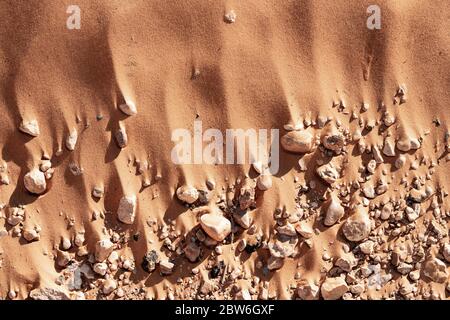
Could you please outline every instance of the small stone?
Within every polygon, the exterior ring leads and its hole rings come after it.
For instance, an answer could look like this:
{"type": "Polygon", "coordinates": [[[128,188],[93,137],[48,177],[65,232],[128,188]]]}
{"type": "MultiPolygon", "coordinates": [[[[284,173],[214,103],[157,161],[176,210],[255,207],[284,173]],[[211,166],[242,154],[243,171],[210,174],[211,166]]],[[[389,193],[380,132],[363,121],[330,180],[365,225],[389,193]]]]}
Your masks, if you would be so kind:
{"type": "Polygon", "coordinates": [[[313,282],[305,280],[301,281],[300,281],[297,287],[297,293],[299,297],[303,300],[318,300],[319,298],[319,287],[314,284],[313,282]]]}
{"type": "Polygon", "coordinates": [[[366,198],[371,199],[375,198],[375,190],[373,186],[371,185],[367,185],[369,186],[364,186],[362,190],[363,193],[366,198]]]}
{"type": "Polygon", "coordinates": [[[281,144],[284,149],[289,152],[296,153],[308,153],[312,151],[314,141],[313,143],[314,136],[308,131],[303,130],[301,131],[291,131],[285,134],[281,139],[281,144]]]}
{"type": "Polygon", "coordinates": [[[102,276],[104,276],[107,272],[108,268],[107,264],[102,262],[103,263],[95,263],[93,267],[94,272],[102,276]]]}
{"type": "Polygon", "coordinates": [[[125,127],[122,125],[120,125],[119,129],[116,131],[115,136],[116,142],[119,148],[123,149],[124,148],[128,145],[128,135],[127,135],[125,127]]]}
{"type": "Polygon", "coordinates": [[[260,175],[257,179],[257,186],[259,190],[264,191],[265,191],[271,188],[272,186],[272,177],[269,175],[260,175]]]}
{"type": "Polygon", "coordinates": [[[133,116],[137,114],[137,109],[133,101],[127,101],[126,103],[119,105],[119,109],[125,114],[131,116],[133,116]]]}
{"type": "Polygon", "coordinates": [[[267,264],[267,268],[271,271],[280,269],[284,264],[284,259],[282,258],[271,256],[268,259],[267,264]]]}
{"type": "Polygon", "coordinates": [[[78,138],[78,134],[76,129],[73,129],[70,133],[68,137],[66,138],[66,142],[65,144],[67,149],[71,151],[73,151],[75,148],[78,138]]]}
{"type": "Polygon", "coordinates": [[[39,126],[37,120],[33,119],[34,120],[23,120],[19,127],[19,130],[31,136],[36,137],[40,134],[40,131],[39,126]]]}
{"type": "Polygon", "coordinates": [[[178,199],[189,204],[191,204],[198,200],[199,194],[198,190],[192,186],[188,185],[184,185],[184,186],[179,187],[176,192],[178,199]]]}
{"type": "Polygon", "coordinates": [[[384,142],[383,153],[385,155],[389,157],[394,157],[395,155],[395,147],[394,143],[391,139],[387,138],[386,138],[384,142]]]}
{"type": "Polygon", "coordinates": [[[407,151],[411,150],[411,143],[410,139],[406,137],[407,138],[405,138],[398,140],[396,145],[397,149],[404,152],[409,152],[407,151]]]}
{"type": "Polygon", "coordinates": [[[42,301],[49,300],[54,300],[52,301],[61,300],[70,300],[70,297],[66,290],[61,287],[52,288],[48,287],[43,287],[45,288],[40,288],[34,289],[30,292],[29,296],[34,300],[44,300],[42,301]]]}
{"type": "Polygon", "coordinates": [[[300,235],[306,239],[307,239],[311,238],[314,234],[312,227],[308,224],[304,222],[299,222],[295,227],[295,229],[300,235]]]}
{"type": "Polygon", "coordinates": [[[338,222],[344,215],[345,213],[344,209],[340,203],[339,199],[336,196],[332,195],[328,201],[323,205],[326,209],[325,214],[325,218],[323,222],[325,226],[331,226],[338,222]]]}
{"type": "Polygon", "coordinates": [[[403,155],[399,155],[394,164],[395,168],[398,169],[402,168],[405,165],[406,161],[406,157],[403,155]]]}
{"type": "Polygon", "coordinates": [[[432,258],[425,262],[425,264],[423,270],[424,275],[426,276],[433,281],[439,283],[443,283],[447,280],[448,276],[447,268],[444,262],[437,258],[432,258]]]}
{"type": "Polygon", "coordinates": [[[188,260],[193,263],[197,261],[199,256],[200,256],[201,251],[200,247],[195,244],[194,242],[190,242],[186,247],[184,250],[185,255],[188,260]]]}
{"type": "Polygon", "coordinates": [[[342,297],[349,289],[347,284],[343,278],[339,277],[335,278],[327,278],[322,284],[321,289],[321,293],[322,297],[326,300],[336,300],[342,297]]]}
{"type": "Polygon", "coordinates": [[[236,19],[236,17],[237,17],[235,12],[233,11],[235,10],[231,10],[225,14],[224,17],[224,21],[227,23],[232,24],[230,23],[235,23],[236,19]]]}
{"type": "Polygon", "coordinates": [[[245,249],[247,245],[247,241],[245,239],[241,239],[238,244],[237,248],[239,252],[243,252],[245,249]]]}
{"type": "Polygon", "coordinates": [[[349,272],[357,265],[358,261],[352,253],[348,253],[343,255],[336,260],[335,265],[343,270],[343,271],[348,272],[349,272]]]}
{"type": "Polygon", "coordinates": [[[158,253],[154,250],[150,250],[143,258],[143,260],[141,265],[144,271],[148,272],[149,273],[153,272],[156,268],[156,265],[160,263],[160,259],[158,253]]]}
{"type": "Polygon", "coordinates": [[[240,189],[239,194],[239,206],[241,210],[245,210],[249,208],[255,204],[255,192],[256,184],[253,179],[247,178],[246,178],[240,189]]]}
{"type": "Polygon", "coordinates": [[[8,211],[9,213],[7,220],[8,224],[12,225],[10,226],[15,226],[24,221],[25,215],[25,211],[23,208],[17,207],[10,207],[8,211]]]}
{"type": "Polygon", "coordinates": [[[71,259],[71,257],[69,253],[65,251],[59,250],[57,252],[57,256],[56,261],[57,259],[57,265],[61,267],[66,267],[70,261],[71,259]]]}
{"type": "Polygon", "coordinates": [[[72,243],[71,243],[70,239],[66,238],[67,237],[62,237],[61,242],[61,249],[64,250],[68,250],[72,247],[72,243]]]}
{"type": "Polygon", "coordinates": [[[103,197],[104,191],[104,190],[103,186],[96,186],[92,189],[92,193],[93,197],[98,198],[99,198],[99,199],[103,197]]]}
{"type": "Polygon", "coordinates": [[[213,239],[219,242],[223,241],[231,232],[231,224],[229,220],[222,216],[218,214],[208,214],[201,215],[200,219],[200,223],[204,231],[213,239]]]}
{"type": "Polygon", "coordinates": [[[167,260],[164,260],[160,262],[159,267],[160,265],[160,270],[161,274],[165,275],[169,275],[172,274],[174,266],[175,265],[171,262],[167,260]]]}
{"type": "Polygon", "coordinates": [[[366,210],[362,207],[358,206],[353,213],[345,222],[342,229],[344,235],[349,241],[358,242],[363,240],[369,236],[371,229],[371,222],[368,214],[366,210]]]}
{"type": "Polygon", "coordinates": [[[290,236],[296,236],[296,230],[292,224],[288,223],[282,226],[278,226],[277,229],[278,233],[283,235],[290,236]]]}
{"type": "Polygon", "coordinates": [[[373,253],[375,243],[372,241],[368,240],[360,244],[359,247],[362,253],[369,255],[373,253]]]}
{"type": "Polygon", "coordinates": [[[137,202],[137,199],[135,195],[127,195],[129,196],[124,196],[120,201],[117,213],[118,215],[118,219],[122,222],[126,224],[133,224],[135,219],[137,202]]]}
{"type": "Polygon", "coordinates": [[[42,172],[47,172],[51,167],[51,161],[49,160],[43,160],[40,165],[39,167],[42,172]]]}
{"type": "Polygon", "coordinates": [[[325,148],[336,152],[340,152],[344,146],[345,144],[345,138],[343,134],[338,131],[336,127],[333,126],[329,126],[328,128],[322,136],[321,139],[322,143],[325,148]]]}
{"type": "Polygon", "coordinates": [[[38,232],[34,229],[24,229],[23,233],[23,237],[29,242],[35,241],[39,240],[40,237],[38,232]]]}
{"type": "Polygon", "coordinates": [[[31,193],[40,195],[46,191],[46,181],[44,173],[42,172],[37,168],[34,168],[24,176],[24,184],[26,189],[31,193]]]}
{"type": "Polygon", "coordinates": [[[103,283],[103,293],[106,295],[108,295],[114,291],[117,287],[117,282],[113,279],[106,279],[103,283]]]}
{"type": "Polygon", "coordinates": [[[249,229],[252,223],[252,219],[250,215],[247,211],[241,210],[238,211],[234,213],[233,212],[233,216],[234,222],[235,222],[240,226],[245,229],[249,229]]]}
{"type": "Polygon", "coordinates": [[[114,248],[114,244],[108,239],[102,239],[104,240],[100,240],[96,243],[95,250],[95,258],[97,262],[102,262],[106,260],[109,255],[110,255],[114,248]]]}
{"type": "Polygon", "coordinates": [[[326,164],[321,166],[317,168],[316,172],[320,178],[321,178],[326,182],[329,184],[332,184],[337,181],[340,177],[340,175],[337,169],[336,169],[332,163],[328,163],[326,164]]]}

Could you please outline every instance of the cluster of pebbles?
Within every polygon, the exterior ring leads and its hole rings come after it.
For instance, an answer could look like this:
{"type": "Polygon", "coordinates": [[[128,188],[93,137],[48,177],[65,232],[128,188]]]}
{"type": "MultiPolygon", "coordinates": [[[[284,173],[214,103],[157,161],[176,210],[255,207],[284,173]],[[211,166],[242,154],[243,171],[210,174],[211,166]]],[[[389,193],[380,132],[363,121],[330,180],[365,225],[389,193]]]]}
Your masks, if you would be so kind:
{"type": "MultiPolygon", "coordinates": [[[[73,239],[62,238],[52,254],[61,273],[54,287],[37,288],[30,292],[30,297],[37,299],[74,299],[93,298],[91,291],[107,299],[119,298],[150,299],[144,285],[132,283],[137,270],[152,274],[156,272],[161,276],[174,276],[181,263],[191,265],[191,277],[175,278],[174,284],[165,286],[167,299],[277,299],[280,295],[270,284],[267,276],[296,261],[309,252],[319,253],[322,258],[320,272],[315,279],[302,275],[302,263],[297,263],[297,271],[286,289],[292,299],[368,299],[374,291],[383,299],[444,299],[450,288],[449,277],[450,249],[448,226],[450,210],[444,205],[448,192],[432,178],[442,159],[440,152],[429,156],[416,153],[427,141],[425,135],[419,137],[406,135],[399,130],[398,119],[389,112],[384,104],[380,105],[381,120],[363,120],[355,110],[349,112],[343,102],[332,104],[338,111],[349,115],[349,126],[328,116],[284,126],[285,132],[280,141],[285,152],[299,156],[294,183],[297,191],[296,210],[290,213],[283,207],[274,209],[272,234],[266,235],[255,221],[260,196],[269,191],[278,178],[272,177],[264,164],[254,163],[252,168],[257,174],[257,178],[243,177],[227,188],[217,188],[214,181],[207,180],[203,189],[186,183],[175,189],[176,199],[196,218],[197,226],[187,234],[176,231],[175,220],[165,225],[149,219],[146,226],[159,237],[161,247],[152,242],[144,256],[136,257],[126,250],[128,241],[137,241],[140,235],[104,229],[103,239],[97,240],[93,253],[88,250],[84,230],[77,232],[73,239]],[[233,266],[226,263],[225,251],[239,261],[241,255],[254,258],[255,266],[266,278],[250,274],[238,264],[233,266]],[[322,232],[335,235],[330,245],[341,249],[332,251],[323,248],[322,232]],[[380,144],[369,144],[365,137],[374,130],[378,130],[380,144]],[[344,176],[353,170],[358,176],[351,181],[344,176]],[[357,159],[361,165],[355,169],[349,165],[357,159]],[[298,179],[313,171],[310,180],[298,179]],[[356,129],[349,130],[352,121],[356,123],[356,129]]],[[[41,226],[25,227],[26,206],[1,207],[13,236],[23,237],[27,242],[40,241],[41,226]]],[[[23,177],[26,191],[38,196],[47,192],[47,182],[54,173],[50,157],[45,157],[38,166],[29,170],[23,177]]],[[[125,194],[120,200],[116,214],[117,220],[125,226],[135,224],[139,198],[137,194],[125,194]]],[[[37,138],[40,133],[37,120],[22,122],[19,129],[24,133],[37,138]]],[[[125,127],[122,123],[114,136],[119,148],[125,148],[129,142],[125,127]]],[[[76,150],[78,131],[73,128],[66,140],[66,148],[70,151],[76,150]]],[[[406,103],[406,86],[401,85],[395,95],[394,106],[406,103]]],[[[128,102],[118,107],[127,116],[137,116],[135,103],[128,102]]],[[[6,163],[0,163],[0,173],[3,184],[9,183],[6,163]]],[[[445,154],[450,150],[448,133],[435,145],[441,145],[445,154]]],[[[104,186],[93,186],[92,197],[101,198],[105,194],[104,186]]],[[[230,24],[237,19],[233,11],[223,17],[230,24]]],[[[82,169],[74,165],[70,170],[75,174],[82,174],[82,169]]],[[[369,111],[369,104],[361,105],[360,114],[369,111]]],[[[9,298],[14,299],[17,292],[10,291],[9,298]]],[[[8,232],[0,230],[0,236],[7,236],[8,232]]],[[[147,163],[139,163],[139,167],[148,167],[147,163]]]]}

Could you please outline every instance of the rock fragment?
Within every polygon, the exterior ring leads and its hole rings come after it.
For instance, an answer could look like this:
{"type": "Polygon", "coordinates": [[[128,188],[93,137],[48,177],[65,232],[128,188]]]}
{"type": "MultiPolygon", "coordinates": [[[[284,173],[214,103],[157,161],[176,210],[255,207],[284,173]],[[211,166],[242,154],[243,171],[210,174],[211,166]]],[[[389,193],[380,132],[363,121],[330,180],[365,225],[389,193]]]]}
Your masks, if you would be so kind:
{"type": "Polygon", "coordinates": [[[371,222],[367,210],[360,206],[358,206],[353,213],[345,222],[342,229],[344,235],[349,241],[358,242],[363,240],[369,236],[371,229],[371,222]]]}
{"type": "Polygon", "coordinates": [[[317,168],[316,172],[321,179],[322,179],[329,184],[332,184],[337,181],[340,177],[340,175],[336,167],[330,162],[330,163],[325,164],[317,168]]]}
{"type": "Polygon", "coordinates": [[[285,134],[281,139],[281,144],[284,149],[289,152],[296,153],[308,153],[312,151],[313,146],[314,142],[314,137],[309,131],[303,130],[301,131],[291,131],[285,134]]]}
{"type": "Polygon", "coordinates": [[[68,137],[67,136],[66,141],[65,143],[66,147],[69,151],[73,151],[75,148],[78,138],[78,133],[76,129],[74,128],[70,133],[68,137]]]}
{"type": "Polygon", "coordinates": [[[437,258],[429,258],[425,263],[423,269],[423,274],[433,281],[439,283],[443,283],[447,280],[448,276],[448,274],[446,264],[439,259],[437,258]]]}
{"type": "Polygon", "coordinates": [[[108,239],[102,239],[104,240],[100,240],[96,243],[95,250],[95,258],[97,262],[102,262],[106,260],[113,250],[114,248],[114,244],[108,239]]]}
{"type": "Polygon", "coordinates": [[[343,278],[339,277],[335,278],[327,278],[322,284],[321,289],[321,293],[322,297],[326,300],[336,300],[342,297],[349,289],[348,285],[347,284],[343,278]]]}
{"type": "Polygon", "coordinates": [[[125,114],[129,116],[133,116],[137,114],[137,109],[134,103],[135,102],[129,101],[125,103],[119,105],[119,109],[125,114]]]}
{"type": "Polygon", "coordinates": [[[201,215],[200,219],[200,223],[203,230],[213,239],[219,242],[223,241],[231,232],[231,224],[229,220],[222,216],[218,214],[208,214],[201,215]]]}
{"type": "Polygon", "coordinates": [[[234,10],[231,10],[225,14],[224,17],[224,21],[227,23],[232,24],[230,23],[235,23],[237,16],[234,10]]]}
{"type": "Polygon", "coordinates": [[[128,145],[128,136],[124,125],[121,124],[117,130],[115,134],[115,136],[116,142],[119,148],[123,149],[124,148],[128,145]]]}
{"type": "Polygon", "coordinates": [[[40,134],[40,131],[38,123],[36,119],[31,119],[33,120],[23,120],[19,127],[19,130],[31,136],[36,137],[40,134]]]}
{"type": "Polygon", "coordinates": [[[331,226],[338,222],[344,215],[345,212],[344,209],[340,203],[339,199],[336,196],[332,195],[329,200],[325,203],[324,207],[326,208],[325,214],[324,225],[329,226],[331,226]]]}
{"type": "Polygon", "coordinates": [[[311,281],[303,280],[302,282],[301,280],[297,286],[297,293],[299,297],[303,300],[318,300],[319,298],[319,287],[312,282],[311,281]]]}
{"type": "Polygon", "coordinates": [[[340,152],[344,146],[345,144],[345,138],[343,134],[339,132],[335,126],[329,126],[327,131],[326,129],[325,131],[321,138],[322,143],[325,148],[331,150],[335,152],[340,152]]]}
{"type": "Polygon", "coordinates": [[[145,271],[149,273],[153,272],[156,268],[157,264],[161,263],[160,262],[160,259],[158,253],[154,250],[152,250],[148,252],[144,257],[141,265],[144,270],[145,271]]]}
{"type": "Polygon", "coordinates": [[[46,190],[46,181],[44,173],[42,172],[37,168],[33,168],[32,170],[27,173],[24,177],[24,184],[26,189],[30,192],[38,195],[43,194],[46,190]]]}
{"type": "Polygon", "coordinates": [[[133,224],[135,219],[137,202],[137,199],[135,195],[127,195],[129,196],[124,196],[120,201],[117,213],[118,215],[118,219],[122,222],[126,224],[133,224]]]}
{"type": "Polygon", "coordinates": [[[176,194],[179,200],[180,200],[186,203],[191,204],[195,202],[199,197],[199,193],[197,189],[190,185],[183,185],[177,189],[176,194]]]}

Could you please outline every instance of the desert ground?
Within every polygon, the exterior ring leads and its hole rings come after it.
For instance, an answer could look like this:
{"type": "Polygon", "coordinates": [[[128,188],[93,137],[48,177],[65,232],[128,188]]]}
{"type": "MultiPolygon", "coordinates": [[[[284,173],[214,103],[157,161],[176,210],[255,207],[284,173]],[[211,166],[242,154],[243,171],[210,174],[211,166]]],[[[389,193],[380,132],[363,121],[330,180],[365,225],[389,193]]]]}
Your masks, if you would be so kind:
{"type": "Polygon", "coordinates": [[[450,190],[450,73],[450,5],[449,1],[281,0],[148,0],[42,0],[16,1],[0,1],[0,299],[218,299],[305,300],[328,299],[362,300],[385,299],[448,299],[450,294],[449,194],[450,190]],[[279,170],[268,174],[267,163],[173,163],[173,132],[180,127],[193,132],[195,121],[201,121],[204,130],[212,128],[224,133],[227,129],[279,129],[279,170]],[[379,8],[381,27],[368,28],[371,4],[379,8]],[[68,28],[72,18],[71,4],[79,8],[79,28],[68,28]]]}

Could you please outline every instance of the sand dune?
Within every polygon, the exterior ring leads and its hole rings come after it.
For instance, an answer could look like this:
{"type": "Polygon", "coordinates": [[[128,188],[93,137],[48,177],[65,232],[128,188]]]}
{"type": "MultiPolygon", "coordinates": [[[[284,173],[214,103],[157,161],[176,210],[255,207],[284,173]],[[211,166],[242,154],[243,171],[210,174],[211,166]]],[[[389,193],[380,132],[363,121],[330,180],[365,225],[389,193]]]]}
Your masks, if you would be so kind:
{"type": "Polygon", "coordinates": [[[6,299],[46,298],[97,299],[337,299],[447,299],[449,294],[449,167],[448,114],[450,79],[449,3],[445,1],[377,1],[381,11],[381,29],[370,30],[366,26],[370,1],[221,1],[213,0],[171,1],[76,1],[81,11],[81,29],[67,30],[69,1],[1,1],[0,5],[0,148],[0,207],[0,297],[6,299]],[[279,129],[280,138],[290,131],[306,140],[304,132],[309,131],[312,139],[305,142],[307,152],[293,153],[280,146],[280,169],[264,181],[250,164],[174,164],[171,157],[173,131],[181,127],[193,131],[195,119],[206,129],[279,129]],[[331,226],[324,223],[330,204],[338,218],[331,226]],[[123,104],[135,105],[137,113],[121,111],[123,104]],[[212,220],[200,225],[200,215],[213,214],[212,220]],[[181,197],[177,197],[178,187],[190,186],[181,197]],[[339,176],[329,179],[330,170],[339,176]],[[327,171],[320,177],[318,167],[327,171]]]}

